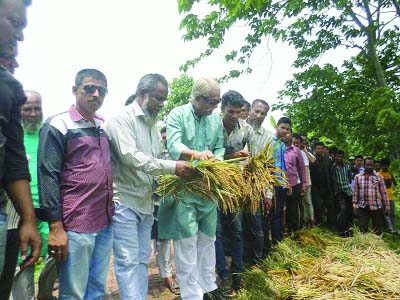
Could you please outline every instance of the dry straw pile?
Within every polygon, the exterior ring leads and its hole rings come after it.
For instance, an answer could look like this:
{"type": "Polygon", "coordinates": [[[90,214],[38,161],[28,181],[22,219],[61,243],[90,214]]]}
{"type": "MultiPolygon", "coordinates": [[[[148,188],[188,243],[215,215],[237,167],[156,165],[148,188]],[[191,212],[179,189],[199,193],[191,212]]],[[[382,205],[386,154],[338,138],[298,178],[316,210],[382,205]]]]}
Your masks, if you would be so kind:
{"type": "Polygon", "coordinates": [[[237,163],[244,158],[233,159],[224,161],[211,160],[197,161],[192,161],[192,165],[197,171],[196,175],[189,179],[180,178],[176,176],[161,176],[158,181],[158,187],[155,193],[162,198],[173,196],[178,200],[186,193],[192,193],[215,202],[223,212],[234,212],[240,209],[249,210],[254,213],[259,206],[260,200],[264,198],[267,189],[272,189],[273,185],[285,185],[285,180],[279,175],[281,170],[273,165],[272,150],[271,142],[264,149],[262,153],[250,158],[248,162],[241,166],[237,163]]]}
{"type": "Polygon", "coordinates": [[[319,229],[301,231],[291,238],[285,240],[276,246],[271,256],[259,265],[245,273],[245,288],[237,299],[242,300],[260,300],[264,299],[283,300],[306,300],[359,300],[363,299],[379,300],[400,299],[400,256],[388,249],[385,243],[377,235],[355,233],[354,237],[346,239],[337,237],[330,233],[319,229]]]}

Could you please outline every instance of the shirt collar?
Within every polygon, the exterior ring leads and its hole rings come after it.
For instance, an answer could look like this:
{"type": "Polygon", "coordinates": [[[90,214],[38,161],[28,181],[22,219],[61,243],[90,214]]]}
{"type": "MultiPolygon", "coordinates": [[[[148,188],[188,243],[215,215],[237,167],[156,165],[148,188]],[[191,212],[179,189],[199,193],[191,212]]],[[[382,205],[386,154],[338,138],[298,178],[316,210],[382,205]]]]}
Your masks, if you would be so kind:
{"type": "MultiPolygon", "coordinates": [[[[79,112],[76,108],[75,105],[72,105],[69,110],[69,114],[72,120],[72,121],[77,122],[81,120],[86,120],[79,112]]],[[[95,113],[94,119],[100,120],[100,121],[104,122],[104,118],[96,114],[95,113]]]]}
{"type": "Polygon", "coordinates": [[[145,116],[145,114],[141,107],[140,107],[138,103],[135,98],[135,101],[133,101],[132,106],[133,109],[136,116],[145,116]]]}

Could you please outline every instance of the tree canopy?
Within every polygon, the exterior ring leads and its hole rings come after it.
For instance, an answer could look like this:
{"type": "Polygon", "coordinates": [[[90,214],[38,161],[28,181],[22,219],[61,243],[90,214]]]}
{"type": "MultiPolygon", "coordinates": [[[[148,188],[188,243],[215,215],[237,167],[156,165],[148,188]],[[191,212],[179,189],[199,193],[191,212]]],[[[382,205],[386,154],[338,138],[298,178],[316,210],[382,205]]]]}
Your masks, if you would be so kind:
{"type": "Polygon", "coordinates": [[[243,68],[231,71],[225,78],[237,77],[246,72],[251,72],[251,66],[246,65],[255,49],[266,36],[292,45],[299,52],[293,66],[300,70],[286,84],[280,95],[282,102],[274,108],[284,108],[292,118],[297,129],[311,133],[315,135],[328,137],[345,150],[364,151],[370,154],[381,156],[388,155],[394,158],[400,158],[398,147],[400,116],[399,92],[400,58],[400,8],[398,0],[303,0],[244,0],[240,1],[224,0],[208,0],[210,12],[204,16],[199,16],[194,13],[196,3],[207,1],[193,0],[178,0],[179,11],[185,15],[180,26],[185,30],[184,39],[188,41],[200,38],[206,38],[209,46],[197,57],[186,62],[182,67],[184,71],[193,66],[203,58],[210,55],[223,44],[226,33],[237,23],[243,23],[251,30],[241,45],[225,55],[226,61],[237,61],[243,68]],[[344,61],[340,67],[329,64],[319,66],[316,62],[321,55],[338,47],[358,49],[358,54],[344,61]]]}

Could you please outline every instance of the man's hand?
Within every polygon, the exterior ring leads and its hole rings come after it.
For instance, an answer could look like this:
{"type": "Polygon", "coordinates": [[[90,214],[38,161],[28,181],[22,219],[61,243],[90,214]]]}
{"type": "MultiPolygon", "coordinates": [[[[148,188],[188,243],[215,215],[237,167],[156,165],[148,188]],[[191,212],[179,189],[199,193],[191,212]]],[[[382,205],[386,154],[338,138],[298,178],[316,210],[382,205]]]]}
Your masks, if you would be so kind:
{"type": "Polygon", "coordinates": [[[206,160],[214,157],[214,154],[209,150],[205,150],[207,151],[198,152],[200,151],[193,151],[192,155],[193,159],[198,160],[206,160]]]}
{"type": "Polygon", "coordinates": [[[306,186],[302,186],[301,188],[300,195],[303,196],[304,196],[307,188],[306,186]]]}
{"type": "Polygon", "coordinates": [[[22,222],[22,223],[19,229],[19,234],[21,250],[21,256],[23,261],[21,265],[20,264],[21,270],[25,268],[32,265],[39,259],[41,246],[42,242],[37,230],[35,222],[22,222]],[[31,255],[27,257],[27,253],[28,245],[32,246],[31,247],[31,255]]]}
{"type": "Polygon", "coordinates": [[[287,187],[287,195],[290,196],[292,195],[292,188],[289,184],[287,187]]]}
{"type": "Polygon", "coordinates": [[[272,199],[266,198],[263,200],[264,208],[264,213],[267,215],[268,214],[270,209],[272,206],[272,199]]]}
{"type": "Polygon", "coordinates": [[[50,224],[50,230],[48,238],[48,252],[50,256],[54,258],[58,261],[65,261],[68,255],[68,238],[61,221],[52,221],[50,224]]]}
{"type": "Polygon", "coordinates": [[[240,150],[234,153],[234,158],[247,157],[249,156],[249,151],[245,150],[240,150]]]}
{"type": "Polygon", "coordinates": [[[353,211],[355,216],[358,216],[358,208],[357,204],[353,204],[353,211]]]}
{"type": "Polygon", "coordinates": [[[195,170],[191,165],[189,162],[183,161],[177,161],[176,164],[175,175],[179,176],[180,177],[188,177],[192,176],[195,172],[195,170]]]}

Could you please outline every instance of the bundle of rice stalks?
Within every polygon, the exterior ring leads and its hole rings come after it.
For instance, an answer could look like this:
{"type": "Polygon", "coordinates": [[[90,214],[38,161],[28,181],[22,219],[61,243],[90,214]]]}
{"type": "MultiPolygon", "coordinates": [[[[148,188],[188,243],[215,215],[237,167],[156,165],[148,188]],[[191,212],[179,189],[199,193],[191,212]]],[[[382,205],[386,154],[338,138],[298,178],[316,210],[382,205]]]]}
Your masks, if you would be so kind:
{"type": "Polygon", "coordinates": [[[286,179],[282,175],[282,170],[274,165],[273,151],[272,140],[267,143],[262,152],[250,158],[248,162],[243,169],[243,175],[246,180],[248,187],[245,191],[246,192],[243,204],[243,208],[253,213],[259,208],[260,200],[265,198],[268,189],[272,191],[273,186],[286,186],[286,179]]]}
{"type": "Polygon", "coordinates": [[[196,171],[196,175],[189,179],[181,178],[174,176],[162,176],[158,181],[158,187],[155,193],[163,198],[172,196],[179,200],[186,193],[193,193],[205,199],[208,199],[216,203],[223,212],[235,212],[240,206],[241,200],[248,185],[246,185],[239,165],[233,163],[243,159],[243,158],[224,161],[212,160],[193,161],[191,162],[196,171]]]}
{"type": "Polygon", "coordinates": [[[241,300],[284,299],[308,300],[319,299],[331,300],[370,299],[378,300],[400,299],[400,256],[390,250],[380,238],[373,234],[361,234],[356,232],[354,237],[346,239],[334,236],[326,231],[316,229],[302,231],[292,238],[285,240],[275,247],[273,254],[257,267],[245,273],[245,288],[237,298],[241,300]]]}

